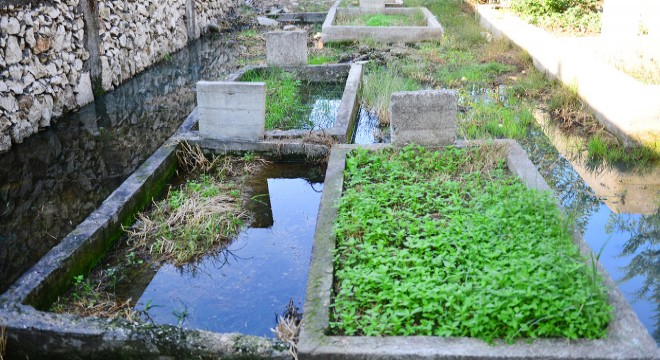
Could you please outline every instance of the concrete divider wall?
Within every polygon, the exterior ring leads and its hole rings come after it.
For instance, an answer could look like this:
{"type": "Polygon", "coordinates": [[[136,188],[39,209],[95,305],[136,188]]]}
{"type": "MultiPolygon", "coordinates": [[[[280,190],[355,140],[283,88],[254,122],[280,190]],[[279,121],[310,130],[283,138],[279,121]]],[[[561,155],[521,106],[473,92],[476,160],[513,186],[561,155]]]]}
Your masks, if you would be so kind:
{"type": "Polygon", "coordinates": [[[598,120],[626,146],[657,143],[660,139],[660,85],[647,85],[616,69],[599,56],[596,51],[599,39],[556,36],[540,28],[526,23],[512,14],[503,12],[490,5],[480,5],[475,8],[479,15],[481,25],[498,37],[505,37],[529,53],[532,58],[535,67],[549,76],[558,79],[568,86],[576,86],[579,95],[593,111],[598,120]]]}
{"type": "Polygon", "coordinates": [[[9,150],[13,143],[19,143],[42,128],[50,125],[51,120],[93,101],[95,92],[110,90],[185,46],[190,40],[198,37],[210,27],[218,27],[219,18],[236,8],[239,0],[176,0],[168,1],[148,0],[140,2],[125,0],[51,0],[36,2],[7,0],[0,3],[0,153],[9,150]]]}

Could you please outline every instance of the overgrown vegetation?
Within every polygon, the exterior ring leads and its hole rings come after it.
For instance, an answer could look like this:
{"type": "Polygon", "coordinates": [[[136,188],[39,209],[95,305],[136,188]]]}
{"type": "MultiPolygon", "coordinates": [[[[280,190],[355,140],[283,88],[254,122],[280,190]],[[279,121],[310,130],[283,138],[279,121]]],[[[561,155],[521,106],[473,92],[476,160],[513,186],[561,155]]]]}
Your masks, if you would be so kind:
{"type": "Polygon", "coordinates": [[[309,105],[304,103],[300,95],[302,91],[303,82],[292,73],[279,69],[265,72],[249,71],[243,76],[242,81],[256,82],[266,82],[266,113],[265,128],[268,130],[278,129],[283,130],[308,128],[312,126],[308,116],[311,109],[309,105]]]}
{"type": "Polygon", "coordinates": [[[367,40],[354,43],[327,44],[318,54],[334,54],[339,61],[372,60],[365,72],[362,97],[364,106],[378,115],[381,124],[389,124],[389,98],[392,92],[425,89],[449,88],[459,90],[459,134],[466,138],[494,138],[509,137],[517,139],[525,138],[538,129],[532,120],[533,109],[538,108],[550,112],[553,121],[568,135],[576,135],[581,139],[575,146],[576,155],[587,152],[586,158],[593,163],[624,163],[642,167],[660,163],[660,144],[646,144],[642,147],[626,148],[597,122],[591,112],[581,101],[574,90],[548,79],[534,68],[530,55],[502,39],[495,39],[476,22],[469,4],[459,1],[407,0],[405,5],[411,7],[425,6],[436,16],[446,30],[441,41],[403,45],[399,44],[382,44],[367,40]]]}
{"type": "Polygon", "coordinates": [[[370,26],[374,27],[411,26],[426,26],[426,18],[424,14],[420,9],[410,14],[374,14],[358,15],[338,14],[334,25],[345,26],[370,26]]]}
{"type": "Polygon", "coordinates": [[[334,334],[375,336],[402,335],[466,336],[492,341],[498,338],[511,342],[518,338],[559,337],[570,338],[603,338],[612,315],[605,288],[595,269],[587,265],[572,242],[570,223],[560,212],[552,195],[529,189],[518,179],[509,174],[503,161],[502,149],[491,145],[472,149],[449,148],[434,152],[417,147],[376,151],[356,150],[347,157],[344,187],[335,228],[337,245],[334,255],[335,283],[330,327],[334,334]]]}
{"type": "Polygon", "coordinates": [[[518,15],[532,24],[541,26],[550,30],[566,32],[594,34],[598,34],[600,31],[602,12],[602,1],[594,0],[511,0],[511,9],[518,15]]]}
{"type": "Polygon", "coordinates": [[[117,296],[117,288],[135,272],[143,271],[152,264],[166,262],[180,267],[192,263],[206,255],[211,255],[221,250],[238,232],[250,215],[244,211],[244,203],[247,199],[247,191],[244,187],[246,177],[255,173],[265,161],[249,153],[242,157],[222,156],[206,157],[199,147],[184,146],[178,154],[181,170],[185,172],[187,180],[180,185],[170,187],[163,198],[154,202],[151,208],[136,215],[137,222],[126,230],[126,237],[121,240],[104,265],[99,267],[90,274],[81,274],[74,277],[72,289],[51,306],[51,310],[60,313],[75,313],[80,315],[113,318],[119,316],[129,319],[136,318],[133,299],[122,299],[117,296]]]}
{"type": "Polygon", "coordinates": [[[389,125],[389,109],[391,94],[398,91],[412,91],[421,89],[421,85],[413,80],[402,76],[396,66],[392,65],[387,67],[373,66],[368,67],[363,81],[362,96],[365,106],[369,109],[377,113],[381,125],[389,125]]]}

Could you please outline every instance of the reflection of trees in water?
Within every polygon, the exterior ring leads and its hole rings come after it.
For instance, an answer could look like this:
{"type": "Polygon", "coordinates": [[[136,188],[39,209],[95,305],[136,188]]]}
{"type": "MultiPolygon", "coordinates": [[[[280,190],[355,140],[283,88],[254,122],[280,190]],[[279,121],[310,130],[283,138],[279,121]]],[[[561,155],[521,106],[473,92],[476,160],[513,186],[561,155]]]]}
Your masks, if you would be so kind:
{"type": "Polygon", "coordinates": [[[630,238],[625,244],[619,256],[624,257],[633,256],[629,264],[623,268],[624,276],[620,281],[623,282],[639,276],[644,279],[641,288],[637,291],[636,296],[648,299],[654,303],[656,308],[655,321],[655,328],[653,335],[657,342],[660,342],[660,207],[654,214],[642,216],[638,219],[631,219],[629,215],[613,214],[609,217],[606,231],[611,234],[615,232],[630,233],[630,238]]]}
{"type": "Polygon", "coordinates": [[[598,211],[601,201],[573,168],[569,162],[565,159],[561,155],[540,130],[534,130],[529,138],[518,140],[529,157],[548,184],[554,191],[560,203],[575,219],[576,230],[583,233],[590,218],[594,212],[598,211]]]}
{"type": "Polygon", "coordinates": [[[0,157],[0,292],[7,288],[17,277],[57,243],[90,213],[164,141],[173,133],[195,106],[194,84],[201,79],[216,79],[225,76],[234,69],[234,49],[226,39],[220,38],[215,40],[207,39],[193,42],[190,46],[174,55],[171,61],[158,64],[82,109],[57,120],[50,128],[27,139],[0,157]]]}

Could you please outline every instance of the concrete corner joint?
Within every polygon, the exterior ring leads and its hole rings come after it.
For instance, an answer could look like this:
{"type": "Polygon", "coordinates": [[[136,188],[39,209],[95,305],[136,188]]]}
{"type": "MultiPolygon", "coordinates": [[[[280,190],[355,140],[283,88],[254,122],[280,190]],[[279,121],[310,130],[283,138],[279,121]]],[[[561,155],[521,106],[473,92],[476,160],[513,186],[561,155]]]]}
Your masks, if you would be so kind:
{"type": "Polygon", "coordinates": [[[390,126],[392,143],[396,145],[414,144],[425,145],[444,146],[454,144],[456,136],[457,98],[456,90],[427,90],[408,92],[399,92],[391,94],[390,111],[390,126]]]}
{"type": "Polygon", "coordinates": [[[266,90],[265,83],[261,82],[250,83],[246,82],[200,81],[197,85],[197,100],[199,120],[199,132],[201,136],[219,140],[256,141],[262,140],[264,136],[266,90]]]}
{"type": "Polygon", "coordinates": [[[290,66],[307,65],[307,32],[303,30],[295,30],[291,31],[275,31],[266,33],[266,40],[267,64],[273,66],[290,66]]]}

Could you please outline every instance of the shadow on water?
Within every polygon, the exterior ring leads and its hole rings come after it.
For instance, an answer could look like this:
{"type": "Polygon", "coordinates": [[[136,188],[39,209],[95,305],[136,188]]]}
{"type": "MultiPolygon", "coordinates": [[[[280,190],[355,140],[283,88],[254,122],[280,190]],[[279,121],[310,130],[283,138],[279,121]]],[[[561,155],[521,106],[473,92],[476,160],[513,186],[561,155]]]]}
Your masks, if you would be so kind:
{"type": "Polygon", "coordinates": [[[74,113],[67,114],[45,130],[12,147],[10,152],[0,155],[0,268],[0,292],[4,291],[21,274],[57,243],[90,213],[126,178],[175,131],[195,106],[194,84],[201,79],[221,79],[235,69],[236,50],[232,42],[225,37],[199,39],[172,56],[171,60],[160,63],[74,113]]]}
{"type": "Polygon", "coordinates": [[[263,336],[274,336],[269,329],[275,327],[275,315],[284,312],[290,299],[301,309],[304,302],[308,268],[310,259],[317,214],[323,185],[324,169],[299,163],[281,163],[269,165],[248,183],[253,199],[249,207],[255,214],[252,224],[240,233],[233,242],[217,254],[205,257],[196,263],[179,268],[166,264],[135,282],[131,281],[130,289],[118,289],[118,297],[139,299],[135,309],[148,312],[148,318],[158,324],[169,324],[221,332],[239,332],[245,334],[263,336]]]}

